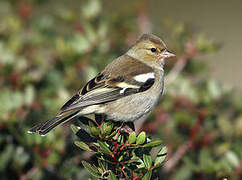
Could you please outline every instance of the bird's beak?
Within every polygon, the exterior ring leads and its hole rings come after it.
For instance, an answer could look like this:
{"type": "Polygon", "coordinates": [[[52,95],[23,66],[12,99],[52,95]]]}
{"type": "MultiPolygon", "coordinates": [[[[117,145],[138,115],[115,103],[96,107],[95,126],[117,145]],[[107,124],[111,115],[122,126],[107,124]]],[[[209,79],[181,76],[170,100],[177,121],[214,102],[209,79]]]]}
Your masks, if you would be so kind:
{"type": "Polygon", "coordinates": [[[167,58],[173,57],[177,56],[168,50],[165,50],[163,54],[161,55],[165,58],[167,58]]]}

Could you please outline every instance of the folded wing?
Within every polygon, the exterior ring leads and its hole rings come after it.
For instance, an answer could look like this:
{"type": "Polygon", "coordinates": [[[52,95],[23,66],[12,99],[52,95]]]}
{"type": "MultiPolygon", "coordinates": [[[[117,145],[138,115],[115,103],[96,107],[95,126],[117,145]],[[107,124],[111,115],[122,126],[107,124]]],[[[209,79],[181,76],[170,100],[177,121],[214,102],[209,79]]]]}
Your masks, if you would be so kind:
{"type": "Polygon", "coordinates": [[[102,104],[119,99],[126,96],[136,93],[142,92],[148,89],[153,85],[154,81],[154,73],[152,69],[148,66],[131,58],[127,58],[119,62],[118,69],[114,68],[118,66],[110,67],[109,65],[103,72],[98,74],[96,77],[91,80],[78,92],[68,101],[62,106],[60,113],[66,112],[71,110],[80,109],[91,105],[102,104]],[[130,65],[129,67],[125,66],[128,62],[130,65]]]}

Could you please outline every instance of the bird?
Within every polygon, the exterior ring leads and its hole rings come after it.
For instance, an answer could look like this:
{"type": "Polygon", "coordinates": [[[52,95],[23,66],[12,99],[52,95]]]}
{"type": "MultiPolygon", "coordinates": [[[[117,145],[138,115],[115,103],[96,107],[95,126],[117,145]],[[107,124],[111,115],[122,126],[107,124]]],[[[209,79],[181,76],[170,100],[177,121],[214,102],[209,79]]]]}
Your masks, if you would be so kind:
{"type": "Polygon", "coordinates": [[[95,77],[85,84],[85,86],[79,90],[61,107],[58,114],[53,118],[45,122],[35,126],[28,131],[30,133],[37,133],[41,135],[45,135],[57,126],[70,120],[78,116],[84,116],[92,114],[104,114],[107,120],[126,122],[133,122],[151,111],[158,101],[163,93],[164,87],[164,66],[167,58],[175,57],[175,54],[168,50],[164,42],[158,37],[152,34],[142,34],[137,40],[127,51],[126,53],[115,59],[109,64],[99,73],[95,77]]]}

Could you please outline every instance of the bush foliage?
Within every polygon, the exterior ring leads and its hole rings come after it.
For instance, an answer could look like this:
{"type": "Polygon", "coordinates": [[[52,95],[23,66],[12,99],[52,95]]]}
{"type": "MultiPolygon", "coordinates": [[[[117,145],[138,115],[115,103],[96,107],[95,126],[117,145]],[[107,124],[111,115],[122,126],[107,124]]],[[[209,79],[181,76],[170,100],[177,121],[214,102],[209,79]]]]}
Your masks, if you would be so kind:
{"type": "MultiPolygon", "coordinates": [[[[104,6],[101,1],[95,0],[75,2],[80,8],[72,8],[61,2],[30,0],[20,1],[12,0],[0,0],[0,121],[0,173],[2,179],[84,179],[93,178],[83,167],[89,168],[90,164],[97,164],[98,160],[74,145],[76,137],[70,130],[69,125],[57,128],[44,137],[27,134],[27,130],[34,125],[55,115],[61,105],[81,86],[89,79],[105,67],[107,63],[124,52],[142,30],[142,22],[145,18],[145,1],[134,1],[129,8],[118,11],[114,14],[104,13],[104,6]]],[[[142,127],[142,130],[151,135],[162,139],[168,150],[167,156],[161,168],[155,170],[158,179],[177,179],[181,180],[194,179],[220,179],[225,178],[237,180],[241,178],[242,136],[242,103],[241,98],[233,89],[220,84],[206,75],[207,69],[205,64],[201,63],[207,53],[216,53],[218,45],[204,37],[202,33],[194,32],[192,28],[182,23],[178,23],[162,20],[164,32],[169,46],[177,55],[177,60],[168,62],[166,69],[166,88],[162,100],[142,127]]],[[[145,151],[144,145],[138,145],[142,150],[142,156],[138,156],[142,161],[145,168],[138,169],[137,174],[146,174],[155,163],[151,164],[151,157],[145,151]]],[[[119,136],[125,139],[121,144],[128,144],[125,148],[132,150],[132,146],[138,144],[139,136],[145,133],[140,133],[135,141],[128,135],[124,133],[119,136]]],[[[114,146],[105,140],[105,144],[98,141],[92,145],[97,149],[108,151],[114,146]]],[[[76,144],[89,150],[89,146],[77,141],[76,144]]],[[[103,173],[107,168],[102,168],[97,171],[92,168],[95,173],[103,173]]],[[[146,136],[146,144],[151,140],[146,136]]],[[[114,177],[109,171],[106,175],[114,177]]]]}
{"type": "Polygon", "coordinates": [[[101,118],[96,115],[96,118],[91,119],[85,118],[80,118],[76,122],[77,126],[72,125],[73,132],[78,136],[80,140],[75,142],[75,144],[85,151],[94,152],[97,159],[97,165],[92,165],[85,161],[81,161],[83,165],[90,174],[99,179],[109,179],[113,180],[118,179],[129,179],[136,180],[141,179],[146,180],[153,179],[158,176],[155,172],[162,164],[165,159],[167,152],[167,148],[163,145],[161,140],[157,139],[153,140],[147,137],[144,131],[137,136],[134,131],[131,132],[127,129],[134,128],[133,124],[109,121],[105,121],[105,119],[101,118]],[[155,151],[155,147],[159,147],[158,151],[155,151]],[[152,160],[151,152],[153,155],[156,152],[152,160]]]}

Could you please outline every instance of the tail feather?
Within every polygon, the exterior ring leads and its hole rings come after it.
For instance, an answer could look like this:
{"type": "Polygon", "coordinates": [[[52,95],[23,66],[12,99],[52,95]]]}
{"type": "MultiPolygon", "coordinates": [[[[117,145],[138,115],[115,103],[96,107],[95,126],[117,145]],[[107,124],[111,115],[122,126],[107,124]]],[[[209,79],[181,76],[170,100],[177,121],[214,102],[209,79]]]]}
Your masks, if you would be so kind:
{"type": "Polygon", "coordinates": [[[79,111],[75,111],[73,112],[73,111],[71,112],[57,116],[45,122],[35,126],[28,131],[28,133],[39,133],[39,134],[44,136],[46,134],[54,128],[59,125],[73,118],[77,115],[79,111]]]}

